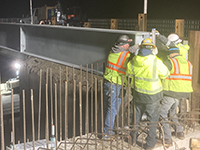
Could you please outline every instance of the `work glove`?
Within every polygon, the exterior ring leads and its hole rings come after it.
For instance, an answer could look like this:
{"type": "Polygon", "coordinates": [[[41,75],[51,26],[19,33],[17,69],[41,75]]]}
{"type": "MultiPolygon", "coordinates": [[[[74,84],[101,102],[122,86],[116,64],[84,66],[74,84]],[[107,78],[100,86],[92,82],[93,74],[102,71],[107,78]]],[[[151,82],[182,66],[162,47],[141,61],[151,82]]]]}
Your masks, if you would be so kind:
{"type": "MultiPolygon", "coordinates": [[[[155,33],[157,37],[160,35],[159,31],[157,30],[155,30],[155,33]]],[[[150,35],[154,34],[152,33],[151,31],[150,35]]]]}

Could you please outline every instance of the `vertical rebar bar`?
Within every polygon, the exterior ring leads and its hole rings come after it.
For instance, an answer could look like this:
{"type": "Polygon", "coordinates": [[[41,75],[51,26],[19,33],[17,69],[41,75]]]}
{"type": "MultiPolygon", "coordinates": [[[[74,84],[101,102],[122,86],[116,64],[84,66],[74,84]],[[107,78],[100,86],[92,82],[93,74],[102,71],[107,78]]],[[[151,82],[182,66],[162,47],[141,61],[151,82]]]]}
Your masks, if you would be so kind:
{"type": "Polygon", "coordinates": [[[82,65],[80,65],[80,82],[82,82],[82,65]]]}
{"type": "Polygon", "coordinates": [[[66,143],[68,136],[68,114],[67,116],[68,108],[68,83],[66,80],[65,85],[65,150],[66,150],[66,143]]]}
{"type": "Polygon", "coordinates": [[[54,124],[53,119],[53,98],[52,85],[52,68],[50,68],[50,93],[51,107],[51,125],[53,125],[54,124]]]}
{"type": "MultiPolygon", "coordinates": [[[[101,91],[101,125],[102,139],[104,137],[104,122],[103,117],[104,119],[103,112],[103,80],[100,81],[101,91]]],[[[102,140],[102,150],[104,150],[104,141],[102,140]]]]}
{"type": "Polygon", "coordinates": [[[26,150],[26,117],[25,104],[25,90],[23,90],[23,122],[24,128],[23,126],[24,132],[24,150],[26,150]]]}
{"type": "Polygon", "coordinates": [[[86,64],[86,79],[88,82],[88,64],[86,64]]]}
{"type": "MultiPolygon", "coordinates": [[[[117,113],[117,121],[116,119],[117,123],[117,138],[119,136],[118,127],[119,127],[118,122],[119,124],[119,113],[118,109],[119,103],[119,95],[118,97],[119,93],[118,88],[119,88],[118,75],[117,78],[117,88],[116,92],[117,98],[117,109],[116,107],[117,113]]],[[[118,140],[116,141],[117,145],[117,150],[118,148],[118,140]]],[[[123,86],[122,87],[123,89],[123,86]]]]}
{"type": "Polygon", "coordinates": [[[58,120],[57,115],[57,85],[55,82],[55,119],[56,133],[56,149],[57,147],[58,133],[58,127],[57,118],[58,120]]]}
{"type": "MultiPolygon", "coordinates": [[[[112,130],[112,101],[113,95],[112,97],[113,92],[112,94],[113,87],[112,89],[113,81],[112,83],[112,78],[111,76],[110,87],[110,134],[111,136],[113,131],[112,130]]],[[[110,149],[112,150],[112,140],[110,143],[110,149]]]]}
{"type": "Polygon", "coordinates": [[[48,121],[49,123],[48,116],[48,84],[46,84],[46,140],[47,150],[49,147],[49,124],[48,121]]]}
{"type": "MultiPolygon", "coordinates": [[[[124,96],[123,98],[124,93],[124,89],[122,87],[121,92],[122,97],[121,100],[121,105],[122,103],[121,107],[122,105],[121,111],[122,109],[121,120],[122,118],[121,125],[123,130],[124,124],[124,96]]],[[[124,84],[123,77],[123,76],[122,74],[121,80],[122,86],[124,84]]]]}
{"type": "Polygon", "coordinates": [[[75,79],[75,70],[73,65],[72,72],[72,78],[74,82],[75,79]]]}
{"type": "Polygon", "coordinates": [[[80,138],[82,138],[82,84],[83,83],[79,82],[79,107],[80,121],[80,138]]]}
{"type": "Polygon", "coordinates": [[[91,132],[93,132],[93,64],[91,64],[91,132]]]}
{"type": "Polygon", "coordinates": [[[97,91],[98,93],[97,88],[97,79],[95,76],[95,149],[97,149],[97,141],[96,143],[97,139],[97,118],[98,120],[97,115],[97,91]]]}
{"type": "Polygon", "coordinates": [[[60,141],[62,141],[62,97],[61,92],[62,94],[61,88],[62,84],[61,75],[61,66],[60,68],[59,76],[60,80],[59,90],[60,102],[60,141]]]}
{"type": "Polygon", "coordinates": [[[128,128],[130,125],[130,78],[128,76],[128,93],[127,91],[128,95],[128,128]]]}
{"type": "MultiPolygon", "coordinates": [[[[121,111],[122,111],[121,118],[122,121],[121,122],[122,130],[124,127],[124,114],[123,116],[124,112],[124,96],[123,98],[124,92],[123,86],[124,84],[123,76],[122,74],[121,81],[122,87],[121,92],[121,96],[122,94],[121,99],[121,105],[122,103],[121,108],[122,106],[121,111]]],[[[123,145],[124,140],[122,140],[122,150],[124,149],[124,143],[123,145]]]]}
{"type": "MultiPolygon", "coordinates": [[[[134,113],[133,111],[134,117],[133,121],[134,123],[134,130],[136,130],[136,106],[135,97],[133,100],[133,109],[134,113]]],[[[134,86],[133,91],[133,96],[137,95],[135,93],[135,74],[133,78],[134,81],[133,86],[134,86]]],[[[136,143],[136,139],[135,141],[136,137],[136,132],[134,132],[134,146],[136,143]]]]}
{"type": "Polygon", "coordinates": [[[97,64],[97,69],[96,67],[97,75],[98,77],[98,62],[97,64]]]}
{"type": "Polygon", "coordinates": [[[68,81],[68,67],[66,65],[66,81],[68,81]]]}
{"type": "Polygon", "coordinates": [[[103,81],[102,79],[100,85],[101,83],[100,87],[101,85],[101,132],[104,133],[104,122],[103,117],[104,119],[103,112],[103,81]]]}
{"type": "Polygon", "coordinates": [[[72,85],[74,85],[73,90],[73,143],[75,140],[76,133],[75,128],[76,126],[75,125],[76,121],[75,117],[76,113],[76,80],[74,80],[74,84],[72,85]]]}
{"type": "MultiPolygon", "coordinates": [[[[1,113],[1,150],[4,150],[5,148],[4,134],[4,127],[3,114],[3,107],[2,96],[0,93],[0,99],[1,113]]],[[[0,79],[0,81],[1,81],[1,80],[0,79]]]]}
{"type": "MultiPolygon", "coordinates": [[[[87,140],[88,138],[89,129],[88,124],[88,117],[89,119],[88,114],[88,108],[89,110],[88,102],[89,92],[88,83],[88,79],[86,82],[86,120],[85,125],[86,131],[85,131],[87,135],[87,140]]],[[[88,150],[89,147],[87,143],[87,150],[88,150]]]]}
{"type": "Polygon", "coordinates": [[[42,87],[41,89],[42,85],[42,69],[40,69],[40,74],[39,87],[39,106],[38,119],[38,140],[40,140],[40,127],[41,113],[41,93],[42,87]]]}
{"type": "Polygon", "coordinates": [[[13,88],[11,91],[11,98],[12,112],[12,125],[13,139],[13,150],[15,149],[15,129],[14,116],[14,107],[13,94],[13,88]]]}
{"type": "Polygon", "coordinates": [[[33,97],[33,89],[31,89],[31,103],[32,117],[32,139],[33,137],[32,141],[33,145],[33,150],[35,150],[35,132],[34,119],[34,110],[33,97]]]}

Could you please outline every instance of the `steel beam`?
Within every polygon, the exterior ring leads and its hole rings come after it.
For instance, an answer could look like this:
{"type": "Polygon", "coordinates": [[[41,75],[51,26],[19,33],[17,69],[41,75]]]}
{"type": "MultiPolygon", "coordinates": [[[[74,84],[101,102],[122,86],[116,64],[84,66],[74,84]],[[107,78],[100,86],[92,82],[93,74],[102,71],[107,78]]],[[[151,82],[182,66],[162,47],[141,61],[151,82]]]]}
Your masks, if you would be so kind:
{"type": "MultiPolygon", "coordinates": [[[[86,64],[97,63],[101,63],[106,60],[108,54],[112,46],[119,35],[125,34],[134,40],[133,44],[138,43],[144,38],[150,36],[149,32],[148,32],[121,30],[102,29],[94,28],[72,27],[61,26],[45,25],[16,24],[8,23],[0,23],[0,46],[3,46],[19,52],[23,54],[31,55],[37,57],[59,63],[77,67],[80,65],[86,66],[86,64]]],[[[101,68],[98,69],[102,70],[101,68]]]]}

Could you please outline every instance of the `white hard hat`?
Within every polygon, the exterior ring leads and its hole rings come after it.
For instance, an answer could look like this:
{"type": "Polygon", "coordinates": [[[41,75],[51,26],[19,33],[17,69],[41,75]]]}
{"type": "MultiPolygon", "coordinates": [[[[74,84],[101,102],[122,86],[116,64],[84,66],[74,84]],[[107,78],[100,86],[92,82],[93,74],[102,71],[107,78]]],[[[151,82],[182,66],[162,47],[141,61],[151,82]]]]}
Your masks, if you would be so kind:
{"type": "Polygon", "coordinates": [[[168,36],[168,40],[175,43],[176,44],[181,43],[179,42],[183,42],[182,41],[177,34],[173,33],[168,36]]]}

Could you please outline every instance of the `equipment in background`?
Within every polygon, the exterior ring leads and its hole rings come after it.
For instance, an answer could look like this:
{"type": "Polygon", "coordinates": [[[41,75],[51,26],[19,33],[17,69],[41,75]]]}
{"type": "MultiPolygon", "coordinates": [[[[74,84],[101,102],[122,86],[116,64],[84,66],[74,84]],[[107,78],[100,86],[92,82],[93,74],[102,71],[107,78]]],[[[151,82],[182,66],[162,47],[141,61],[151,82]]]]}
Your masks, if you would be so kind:
{"type": "MultiPolygon", "coordinates": [[[[46,6],[46,5],[41,7],[35,8],[33,8],[33,24],[41,24],[58,25],[66,25],[66,15],[63,14],[59,1],[58,4],[54,6],[46,6]]],[[[29,24],[31,23],[31,18],[29,14],[27,18],[22,18],[20,21],[20,23],[24,23],[29,24]]]]}
{"type": "Polygon", "coordinates": [[[67,8],[66,17],[67,15],[67,23],[70,27],[71,26],[83,27],[85,21],[86,23],[87,21],[86,15],[83,15],[81,11],[81,7],[70,7],[72,8],[67,8]]]}

